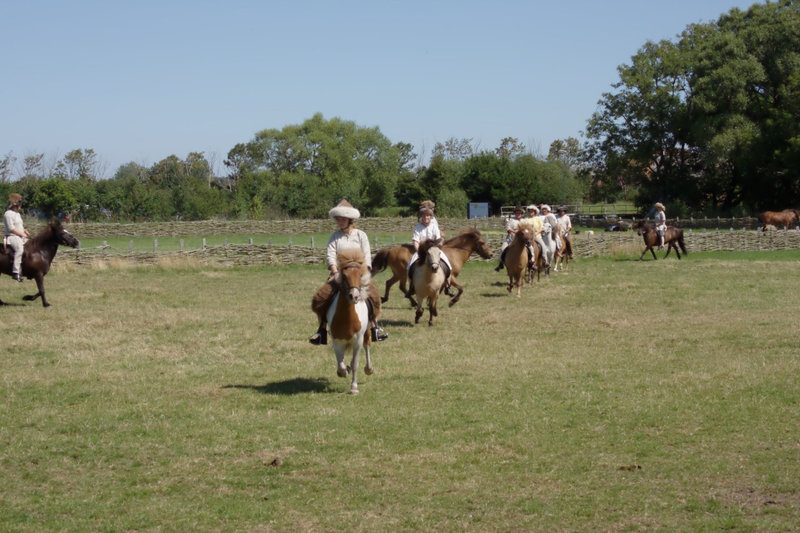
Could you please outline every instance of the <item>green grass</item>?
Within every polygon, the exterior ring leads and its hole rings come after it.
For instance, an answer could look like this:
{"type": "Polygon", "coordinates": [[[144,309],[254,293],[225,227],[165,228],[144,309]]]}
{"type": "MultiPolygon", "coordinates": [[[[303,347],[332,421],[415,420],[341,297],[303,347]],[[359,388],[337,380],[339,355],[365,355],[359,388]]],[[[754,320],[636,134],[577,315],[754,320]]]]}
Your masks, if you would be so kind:
{"type": "MultiPolygon", "coordinates": [[[[0,307],[6,333],[0,365],[0,479],[0,531],[396,531],[712,530],[767,531],[795,529],[800,517],[800,426],[800,357],[797,352],[796,251],[765,254],[693,254],[682,260],[636,261],[638,253],[574,262],[571,270],[524,289],[521,300],[508,295],[492,263],[470,262],[459,278],[468,285],[462,301],[453,308],[442,306],[435,327],[413,326],[413,313],[394,288],[381,316],[391,338],[373,348],[374,376],[360,376],[360,396],[348,396],[349,380],[337,378],[331,349],[306,343],[315,326],[309,307],[310,294],[325,277],[323,266],[230,269],[134,268],[99,270],[55,268],[46,279],[51,308],[18,300],[34,286],[0,280],[0,298],[15,305],[0,307]]],[[[387,274],[376,278],[381,290],[387,274]]]]}

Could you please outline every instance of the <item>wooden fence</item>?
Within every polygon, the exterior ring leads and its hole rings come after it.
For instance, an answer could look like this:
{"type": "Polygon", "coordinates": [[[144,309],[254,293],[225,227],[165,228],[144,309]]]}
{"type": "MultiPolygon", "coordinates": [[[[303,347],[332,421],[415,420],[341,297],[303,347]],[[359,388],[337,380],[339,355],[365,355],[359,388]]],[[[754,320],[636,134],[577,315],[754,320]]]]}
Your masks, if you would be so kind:
{"type": "MultiPolygon", "coordinates": [[[[230,266],[308,264],[321,264],[324,260],[324,246],[313,245],[310,237],[298,237],[295,244],[279,246],[252,244],[230,244],[219,246],[204,246],[200,249],[158,253],[121,253],[102,248],[98,249],[76,250],[61,248],[57,257],[57,263],[79,265],[92,265],[101,262],[117,261],[144,265],[179,259],[207,265],[230,266]]],[[[781,230],[764,232],[729,228],[725,230],[718,229],[706,230],[685,230],[685,243],[689,252],[720,251],[768,251],[800,248],[800,230],[781,230]]],[[[576,256],[586,258],[620,253],[636,255],[644,249],[642,238],[635,231],[621,232],[583,232],[573,236],[576,256]]],[[[503,239],[502,232],[487,232],[485,236],[493,250],[499,251],[503,239]]],[[[373,242],[373,251],[392,242],[379,242],[376,238],[373,242]]],[[[470,261],[483,260],[474,254],[470,261]]],[[[155,242],[153,249],[158,250],[155,242]]]]}

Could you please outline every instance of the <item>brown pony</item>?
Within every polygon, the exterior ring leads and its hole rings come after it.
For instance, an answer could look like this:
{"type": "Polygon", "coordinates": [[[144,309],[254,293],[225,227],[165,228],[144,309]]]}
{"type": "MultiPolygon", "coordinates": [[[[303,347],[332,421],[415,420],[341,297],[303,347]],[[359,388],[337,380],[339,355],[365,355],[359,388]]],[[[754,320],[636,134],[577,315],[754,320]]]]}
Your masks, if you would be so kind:
{"type": "MultiPolygon", "coordinates": [[[[49,271],[52,262],[56,254],[59,244],[75,248],[79,247],[79,241],[63,228],[60,221],[54,220],[35,236],[25,243],[21,266],[21,276],[35,280],[39,291],[35,294],[23,296],[23,300],[32,301],[41,296],[43,308],[52,305],[46,300],[43,278],[49,271]]],[[[12,275],[12,250],[0,248],[0,274],[12,275]]],[[[0,305],[3,305],[2,299],[0,305]]]]}
{"type": "Polygon", "coordinates": [[[567,271],[572,251],[570,240],[564,234],[563,228],[559,227],[557,231],[558,238],[560,238],[561,246],[557,248],[554,255],[553,268],[554,271],[567,271]]]}
{"type": "Polygon", "coordinates": [[[766,231],[768,225],[772,225],[776,227],[782,227],[787,230],[792,223],[792,222],[796,221],[800,222],[800,211],[793,209],[786,209],[780,212],[768,211],[763,212],[758,215],[758,220],[762,225],[761,230],[766,231]]]}
{"type": "MultiPolygon", "coordinates": [[[[465,263],[473,252],[485,259],[491,259],[494,255],[486,241],[477,229],[468,229],[462,231],[459,235],[445,241],[442,247],[448,258],[452,267],[451,283],[459,292],[449,301],[451,306],[458,301],[463,291],[463,286],[455,280],[465,263]]],[[[390,288],[399,281],[401,290],[415,307],[416,303],[406,290],[407,276],[407,265],[414,252],[414,247],[410,244],[398,244],[390,247],[384,247],[377,252],[372,261],[372,269],[373,275],[378,274],[388,267],[392,270],[393,276],[385,283],[385,295],[380,299],[384,302],[388,301],[390,288]]]]}
{"type": "MultiPolygon", "coordinates": [[[[684,254],[689,254],[685,246],[683,236],[683,229],[668,225],[665,234],[665,243],[667,246],[667,252],[664,257],[665,259],[669,254],[671,249],[675,249],[678,259],[682,259],[678,247],[679,245],[684,254]]],[[[656,229],[650,226],[647,221],[639,221],[638,228],[639,235],[642,235],[646,247],[640,257],[641,261],[649,249],[655,261],[657,258],[654,249],[659,243],[659,237],[656,229]]]]}
{"type": "Polygon", "coordinates": [[[463,231],[457,236],[445,241],[442,248],[450,262],[452,268],[451,279],[451,286],[456,288],[458,292],[451,299],[448,305],[451,306],[458,302],[463,292],[463,286],[455,280],[472,253],[476,253],[484,259],[491,259],[494,254],[486,241],[477,229],[472,228],[463,231]]]}
{"type": "Polygon", "coordinates": [[[507,290],[511,294],[515,286],[517,289],[517,297],[521,297],[521,289],[522,285],[525,280],[528,263],[528,253],[527,248],[533,241],[533,232],[531,226],[527,224],[520,224],[517,231],[505,251],[504,263],[509,279],[507,290]]]}

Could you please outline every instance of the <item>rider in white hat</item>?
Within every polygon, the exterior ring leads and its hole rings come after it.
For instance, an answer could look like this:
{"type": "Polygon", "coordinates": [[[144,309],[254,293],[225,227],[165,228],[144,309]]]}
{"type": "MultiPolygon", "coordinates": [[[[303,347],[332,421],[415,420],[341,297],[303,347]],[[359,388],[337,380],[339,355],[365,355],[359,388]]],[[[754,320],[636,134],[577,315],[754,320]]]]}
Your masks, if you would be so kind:
{"type": "MultiPolygon", "coordinates": [[[[318,315],[319,325],[317,332],[308,341],[313,344],[327,344],[327,311],[338,288],[336,281],[338,273],[337,256],[339,252],[348,249],[360,249],[364,254],[366,266],[371,269],[371,253],[369,240],[365,232],[355,226],[354,221],[360,218],[360,212],[346,200],[342,201],[329,211],[329,216],[336,220],[339,229],[332,234],[326,248],[326,262],[329,273],[328,280],[316,292],[312,300],[312,310],[318,315]]],[[[380,310],[380,296],[374,283],[370,280],[369,289],[371,332],[373,340],[380,341],[385,340],[388,336],[383,329],[378,327],[376,320],[380,310]]]]}

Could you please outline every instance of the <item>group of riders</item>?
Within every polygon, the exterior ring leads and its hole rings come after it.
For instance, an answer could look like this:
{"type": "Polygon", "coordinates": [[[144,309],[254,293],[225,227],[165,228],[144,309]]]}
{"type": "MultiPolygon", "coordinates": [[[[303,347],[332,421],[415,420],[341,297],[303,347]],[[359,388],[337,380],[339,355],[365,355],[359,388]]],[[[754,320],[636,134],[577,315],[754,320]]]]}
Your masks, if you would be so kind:
{"type": "Polygon", "coordinates": [[[562,237],[554,239],[557,251],[564,247],[565,254],[572,260],[573,256],[573,249],[571,235],[572,226],[570,218],[567,212],[567,207],[562,205],[557,208],[557,214],[552,214],[549,204],[531,204],[526,207],[516,206],[513,211],[513,216],[506,221],[506,238],[502,245],[499,263],[494,270],[498,272],[504,268],[505,253],[518,231],[521,224],[528,225],[532,230],[534,242],[527,245],[528,253],[528,267],[535,272],[538,268],[535,263],[534,243],[539,246],[540,254],[545,269],[549,269],[551,258],[545,253],[546,249],[543,238],[544,233],[562,237]]]}
{"type": "MultiPolygon", "coordinates": [[[[371,270],[371,252],[369,240],[365,232],[355,225],[361,213],[347,201],[343,200],[329,211],[329,217],[335,220],[338,228],[330,237],[326,249],[325,259],[329,274],[325,283],[317,289],[312,299],[312,309],[318,317],[318,329],[309,339],[309,343],[317,345],[327,344],[327,314],[336,294],[338,272],[337,255],[347,249],[359,249],[364,255],[366,266],[371,270]]],[[[507,237],[502,246],[500,263],[495,270],[503,269],[503,255],[522,222],[529,224],[533,229],[535,243],[544,251],[543,232],[554,230],[563,238],[563,243],[558,238],[559,246],[566,246],[565,253],[572,259],[572,241],[570,236],[572,225],[565,206],[560,206],[554,215],[548,204],[529,205],[524,209],[520,206],[516,207],[512,217],[507,221],[506,228],[507,237]],[[526,210],[527,216],[523,218],[526,210]]],[[[434,213],[435,203],[426,199],[419,205],[418,220],[412,234],[412,242],[415,251],[408,263],[409,294],[414,294],[413,271],[417,262],[420,244],[430,240],[442,241],[444,237],[434,213]]],[[[371,279],[366,290],[372,341],[383,341],[389,336],[377,323],[381,303],[380,294],[371,279]]],[[[452,269],[447,254],[441,254],[445,277],[444,291],[449,295],[452,269]]],[[[529,248],[529,265],[535,269],[533,259],[535,255],[533,249],[529,248]]],[[[550,266],[548,257],[544,263],[546,268],[550,266]]]]}

